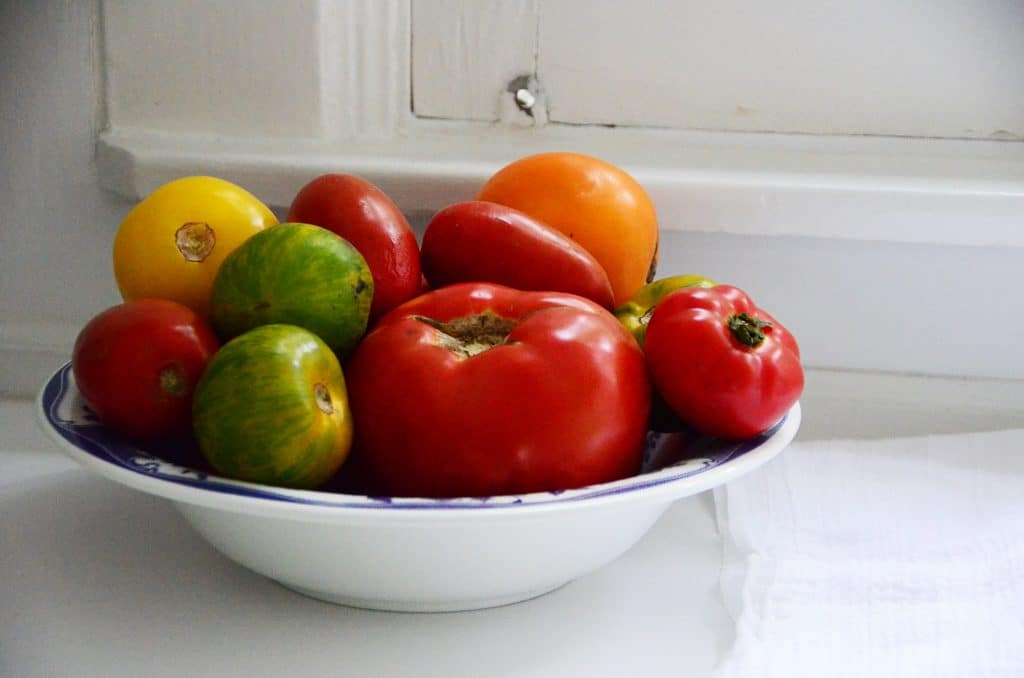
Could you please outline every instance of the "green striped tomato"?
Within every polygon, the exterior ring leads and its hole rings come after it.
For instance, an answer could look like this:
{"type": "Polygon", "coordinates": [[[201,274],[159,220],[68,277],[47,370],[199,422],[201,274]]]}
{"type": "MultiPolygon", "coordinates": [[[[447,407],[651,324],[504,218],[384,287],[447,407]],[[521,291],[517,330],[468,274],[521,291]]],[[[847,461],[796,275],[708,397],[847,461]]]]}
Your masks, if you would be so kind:
{"type": "Polygon", "coordinates": [[[298,325],[315,333],[341,357],[359,341],[366,329],[374,290],[372,275],[365,260],[355,247],[343,238],[323,228],[306,224],[286,223],[271,227],[251,237],[224,260],[215,280],[211,297],[211,321],[221,340],[225,341],[257,326],[274,323],[298,325]]]}
{"type": "Polygon", "coordinates": [[[193,428],[202,453],[213,468],[226,477],[264,484],[307,489],[317,487],[332,477],[346,460],[352,443],[353,429],[344,377],[337,357],[323,341],[307,330],[293,325],[271,324],[258,327],[231,340],[214,355],[195,390],[192,411],[193,428]]]}

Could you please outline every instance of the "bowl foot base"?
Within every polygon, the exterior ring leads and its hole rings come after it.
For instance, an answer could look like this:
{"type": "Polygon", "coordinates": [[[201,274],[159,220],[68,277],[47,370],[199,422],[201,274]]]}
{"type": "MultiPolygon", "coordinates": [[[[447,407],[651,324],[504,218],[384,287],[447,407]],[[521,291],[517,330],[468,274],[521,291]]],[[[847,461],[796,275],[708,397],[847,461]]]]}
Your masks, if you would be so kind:
{"type": "Polygon", "coordinates": [[[357,608],[382,611],[407,612],[451,612],[475,610],[496,607],[521,602],[544,595],[564,586],[566,582],[533,590],[495,597],[451,600],[398,600],[354,597],[313,590],[281,582],[277,582],[287,589],[311,598],[334,604],[357,608]]]}

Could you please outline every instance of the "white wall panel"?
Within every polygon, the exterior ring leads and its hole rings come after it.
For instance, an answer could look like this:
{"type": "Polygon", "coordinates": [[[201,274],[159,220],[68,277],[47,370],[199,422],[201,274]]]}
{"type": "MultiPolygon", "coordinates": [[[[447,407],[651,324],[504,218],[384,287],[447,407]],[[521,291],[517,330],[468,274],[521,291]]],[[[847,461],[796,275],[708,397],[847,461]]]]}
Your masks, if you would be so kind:
{"type": "Polygon", "coordinates": [[[99,13],[97,0],[41,0],[30,3],[0,3],[0,136],[0,330],[0,394],[35,395],[48,374],[69,358],[74,337],[91,316],[121,300],[113,276],[111,249],[113,235],[132,203],[100,189],[94,155],[97,131],[102,127],[102,78],[98,67],[99,13]]]}
{"type": "Polygon", "coordinates": [[[184,2],[162,2],[158,0],[111,0],[104,5],[108,99],[111,125],[118,127],[213,133],[236,136],[313,136],[321,132],[319,6],[316,0],[269,1],[191,0],[184,2]]]}
{"type": "Polygon", "coordinates": [[[497,121],[502,117],[502,97],[507,98],[506,84],[517,76],[533,74],[535,66],[537,8],[538,0],[510,0],[505,2],[464,0],[415,0],[412,4],[412,43],[413,110],[419,116],[470,120],[497,121]]]}
{"type": "Polygon", "coordinates": [[[375,137],[390,137],[410,117],[409,18],[410,9],[408,0],[319,0],[319,16],[322,65],[319,84],[324,123],[321,139],[328,140],[375,137]]]}
{"type": "Polygon", "coordinates": [[[541,4],[538,74],[547,94],[551,121],[697,129],[1015,139],[1024,138],[1024,4],[1018,0],[787,0],[783,2],[751,2],[747,0],[656,0],[628,3],[617,0],[543,0],[541,4]]]}

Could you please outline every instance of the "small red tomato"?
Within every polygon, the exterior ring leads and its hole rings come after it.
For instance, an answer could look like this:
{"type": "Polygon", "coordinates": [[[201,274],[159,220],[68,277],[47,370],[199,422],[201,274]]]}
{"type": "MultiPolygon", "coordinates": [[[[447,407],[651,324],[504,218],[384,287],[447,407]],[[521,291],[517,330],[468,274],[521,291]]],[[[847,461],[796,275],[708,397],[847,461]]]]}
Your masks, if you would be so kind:
{"type": "Polygon", "coordinates": [[[634,338],[608,311],[581,297],[563,293],[522,291],[487,283],[462,283],[432,291],[392,311],[361,341],[345,367],[355,430],[351,472],[364,491],[395,496],[485,496],[566,489],[624,478],[639,471],[650,401],[650,388],[642,352],[634,338]]]}
{"type": "Polygon", "coordinates": [[[154,438],[187,433],[191,428],[191,404],[193,392],[209,360],[219,348],[218,340],[206,321],[186,306],[163,299],[145,299],[124,303],[106,310],[92,319],[78,335],[73,351],[72,364],[77,385],[85,402],[105,425],[131,438],[154,438]]]}
{"type": "Polygon", "coordinates": [[[588,298],[606,308],[613,307],[613,292],[607,274],[595,258],[580,245],[558,231],[511,207],[483,201],[468,201],[449,206],[436,214],[425,231],[421,253],[423,270],[432,287],[436,288],[459,282],[491,282],[522,290],[567,292],[588,298]]]}
{"type": "Polygon", "coordinates": [[[645,349],[650,375],[659,393],[680,418],[704,434],[732,439],[741,439],[759,434],[778,422],[799,398],[804,384],[799,348],[793,336],[777,321],[755,305],[745,293],[733,286],[719,285],[712,288],[691,287],[672,292],[656,306],[646,330],[645,349]]]}
{"type": "Polygon", "coordinates": [[[406,218],[386,194],[373,184],[356,176],[340,174],[325,174],[313,180],[301,189],[292,202],[286,221],[311,224],[323,227],[348,240],[367,261],[374,281],[374,293],[370,315],[371,320],[379,317],[392,308],[420,293],[421,273],[418,244],[415,235],[406,218]]]}

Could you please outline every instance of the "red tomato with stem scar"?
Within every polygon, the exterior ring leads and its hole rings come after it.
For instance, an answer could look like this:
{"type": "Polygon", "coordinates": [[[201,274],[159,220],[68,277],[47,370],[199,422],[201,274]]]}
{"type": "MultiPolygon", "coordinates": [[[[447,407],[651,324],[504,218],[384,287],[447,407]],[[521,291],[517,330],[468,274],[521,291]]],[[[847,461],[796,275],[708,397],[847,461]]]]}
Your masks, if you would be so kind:
{"type": "Polygon", "coordinates": [[[792,334],[778,321],[758,306],[740,289],[728,284],[709,288],[691,287],[673,291],[657,304],[647,326],[645,348],[650,374],[659,394],[682,420],[704,434],[729,439],[741,439],[754,436],[770,428],[797,402],[803,390],[804,377],[798,344],[792,334]]]}
{"type": "Polygon", "coordinates": [[[189,308],[179,303],[161,299],[145,299],[124,303],[106,310],[93,318],[78,335],[73,351],[72,366],[78,388],[84,400],[104,425],[133,439],[146,439],[187,434],[191,428],[191,408],[193,392],[210,359],[219,348],[218,339],[206,321],[189,308]]]}

